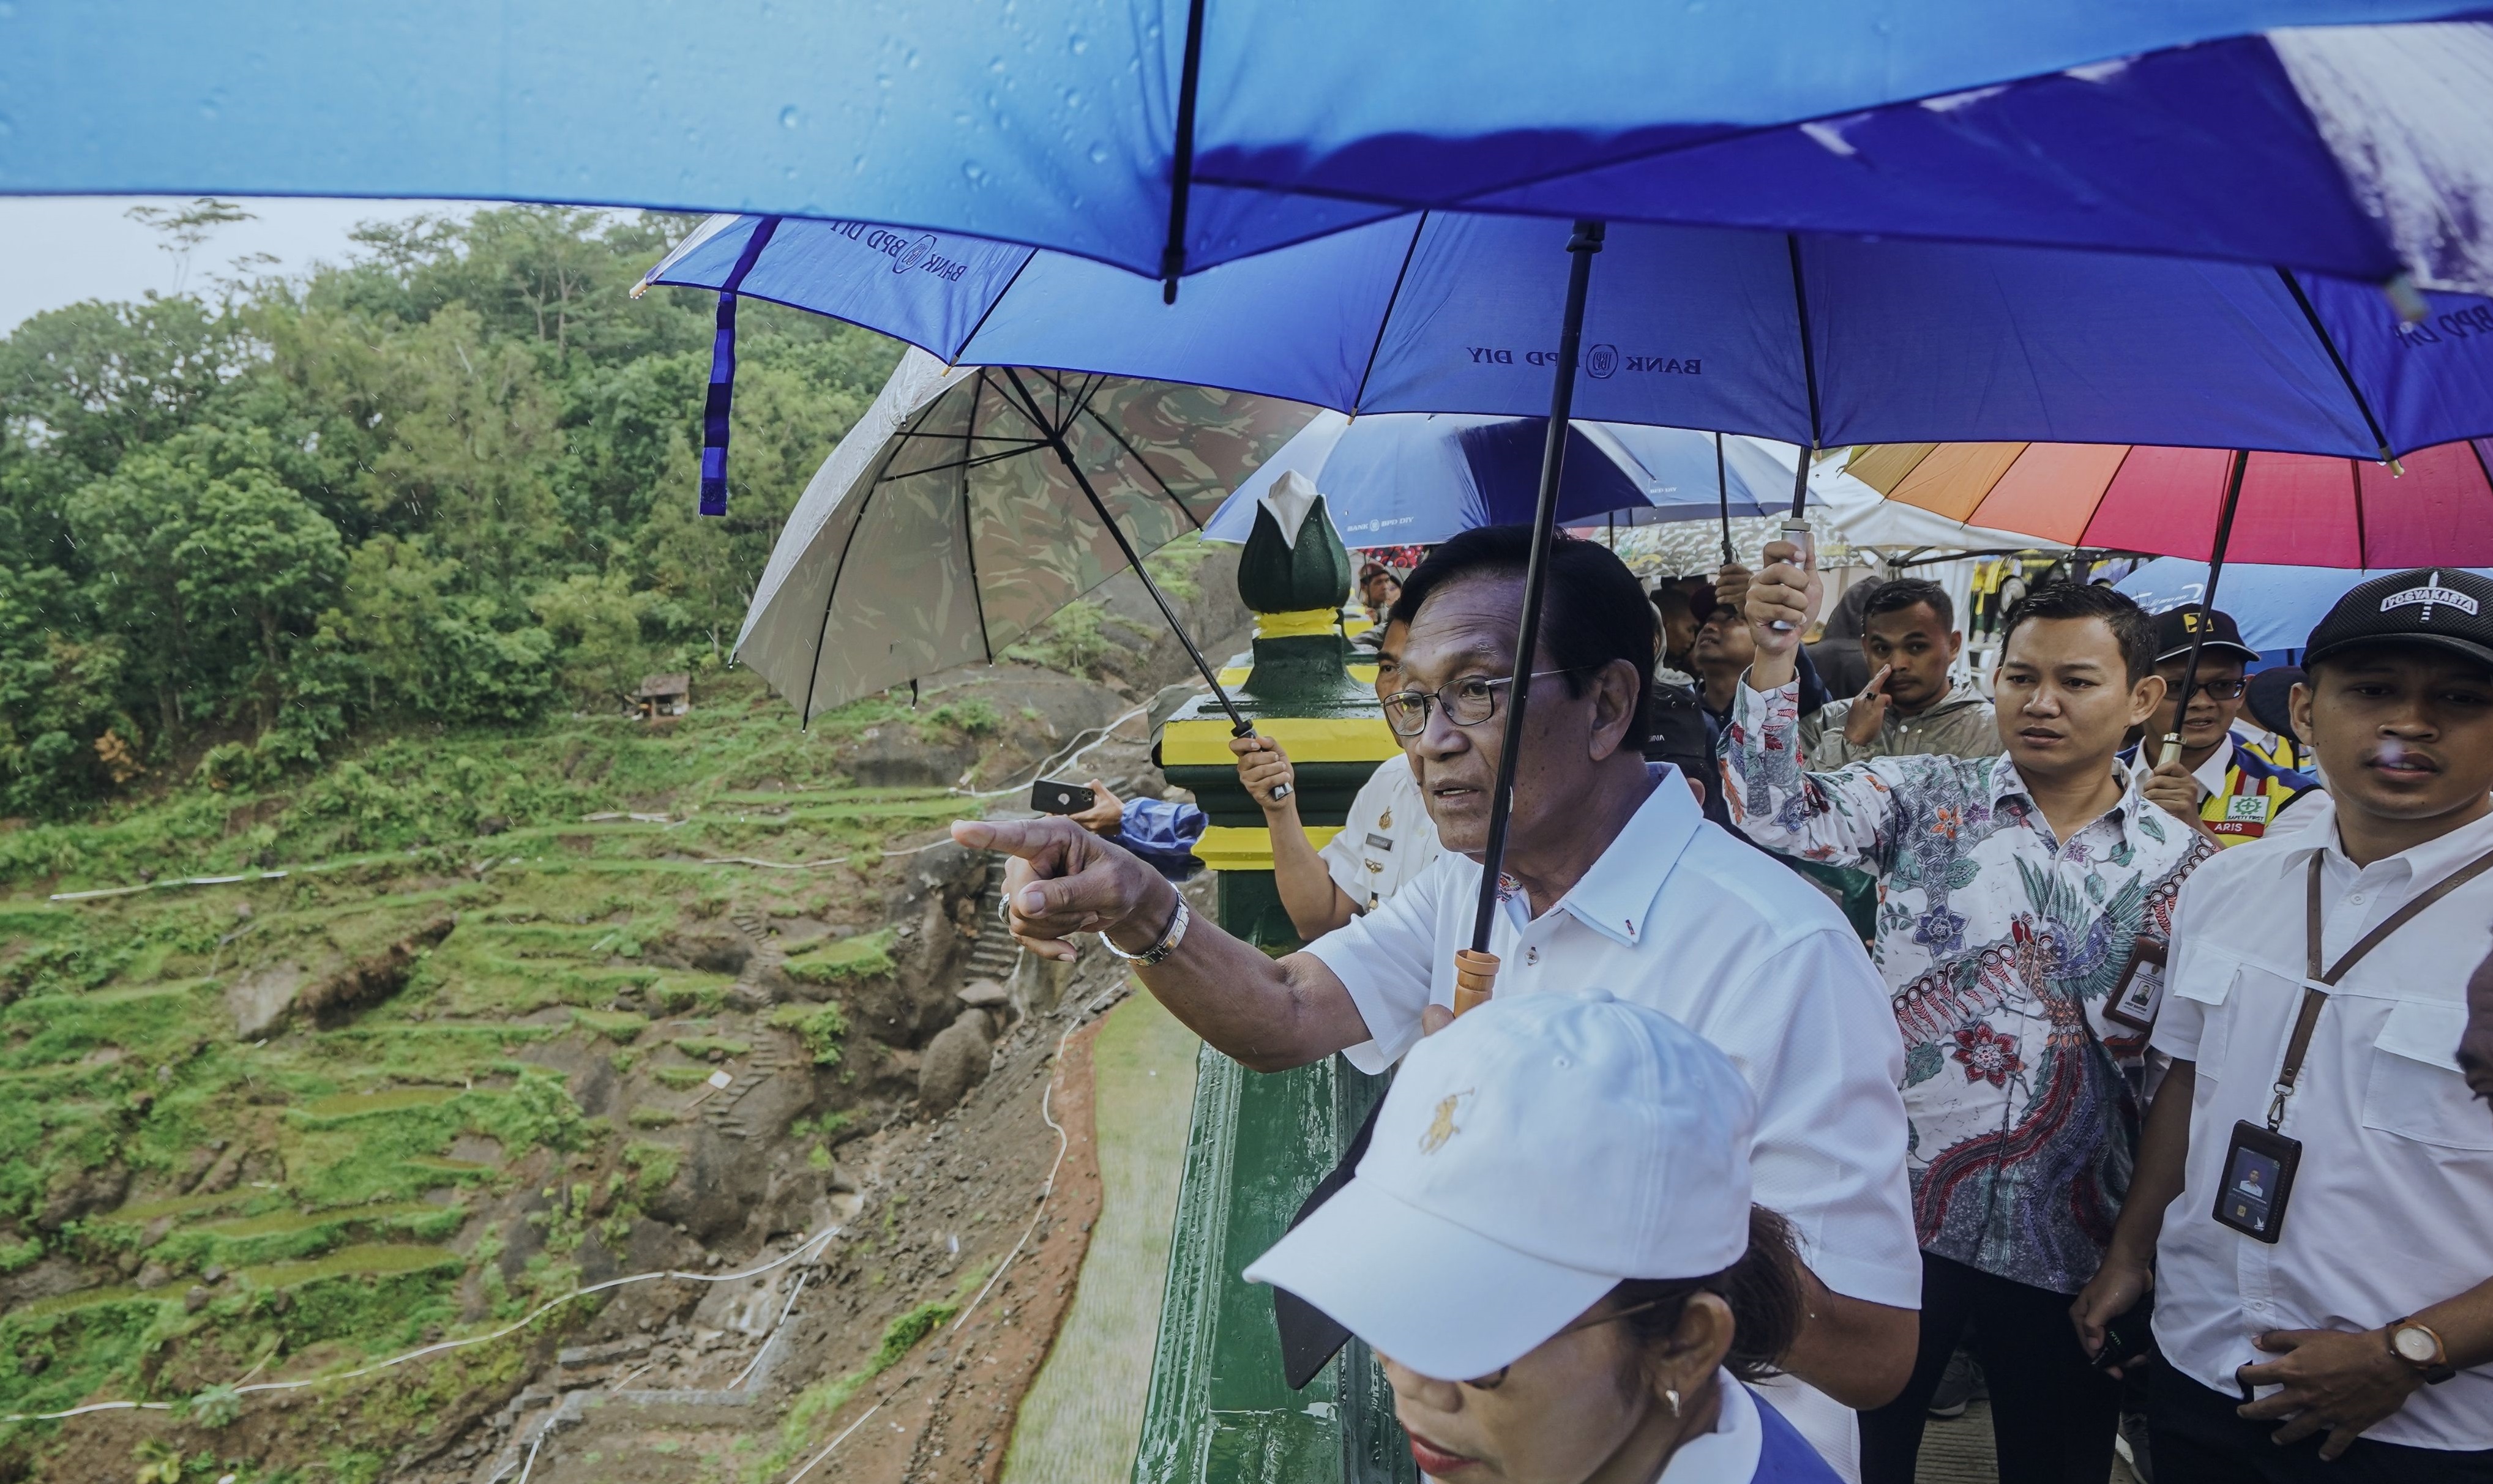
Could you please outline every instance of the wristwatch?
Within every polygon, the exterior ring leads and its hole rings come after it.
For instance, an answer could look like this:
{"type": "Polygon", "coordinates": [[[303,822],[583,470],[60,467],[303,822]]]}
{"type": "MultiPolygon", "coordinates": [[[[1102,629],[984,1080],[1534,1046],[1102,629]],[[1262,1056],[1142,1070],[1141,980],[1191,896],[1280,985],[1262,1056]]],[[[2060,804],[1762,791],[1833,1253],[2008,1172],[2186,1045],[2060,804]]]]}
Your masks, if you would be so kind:
{"type": "Polygon", "coordinates": [[[2430,1327],[2411,1318],[2393,1321],[2388,1328],[2388,1344],[2392,1355],[2416,1370],[2427,1384],[2438,1384],[2451,1379],[2457,1372],[2448,1364],[2443,1339],[2430,1327]]]}
{"type": "Polygon", "coordinates": [[[1183,939],[1190,919],[1190,911],[1181,897],[1170,922],[1154,944],[1140,953],[1128,953],[1118,946],[1104,931],[1097,935],[1098,941],[1111,954],[1121,960],[1144,966],[1159,964],[1172,954],[1183,939]]]}

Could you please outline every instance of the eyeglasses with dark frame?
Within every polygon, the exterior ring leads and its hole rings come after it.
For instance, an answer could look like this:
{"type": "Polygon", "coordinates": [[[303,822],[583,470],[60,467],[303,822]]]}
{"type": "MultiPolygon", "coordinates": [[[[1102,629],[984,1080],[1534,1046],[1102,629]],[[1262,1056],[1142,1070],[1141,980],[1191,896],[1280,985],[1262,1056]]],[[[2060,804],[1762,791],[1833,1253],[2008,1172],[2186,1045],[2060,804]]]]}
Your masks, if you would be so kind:
{"type": "MultiPolygon", "coordinates": [[[[1442,704],[1451,724],[1468,727],[1487,722],[1496,713],[1496,700],[1501,689],[1513,685],[1515,676],[1492,678],[1463,678],[1433,691],[1406,690],[1384,697],[1380,702],[1390,728],[1400,737],[1418,736],[1426,730],[1431,704],[1442,704]]],[[[1566,668],[1532,672],[1531,679],[1569,673],[1566,668]]]]}
{"type": "Polygon", "coordinates": [[[2247,682],[2246,678],[2238,677],[2230,679],[2199,679],[2194,688],[2194,694],[2206,694],[2212,701],[2223,702],[2240,699],[2246,692],[2247,682]]]}
{"type": "MultiPolygon", "coordinates": [[[[1656,1298],[1597,1317],[1579,1320],[1563,1327],[1548,1338],[1552,1341],[1569,1334],[1615,1322],[1657,1308],[1672,1299],[1656,1298]]],[[[1512,1368],[1511,1364],[1481,1378],[1460,1381],[1461,1385],[1478,1390],[1493,1390],[1504,1381],[1512,1368]]]]}

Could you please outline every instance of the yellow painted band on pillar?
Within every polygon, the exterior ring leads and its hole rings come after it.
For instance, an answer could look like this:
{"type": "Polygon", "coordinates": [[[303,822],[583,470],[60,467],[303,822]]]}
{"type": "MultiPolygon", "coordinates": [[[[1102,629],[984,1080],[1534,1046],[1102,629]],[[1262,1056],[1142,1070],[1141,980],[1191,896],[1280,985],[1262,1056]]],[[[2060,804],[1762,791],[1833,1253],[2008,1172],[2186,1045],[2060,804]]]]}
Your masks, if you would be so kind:
{"type": "Polygon", "coordinates": [[[1333,608],[1316,608],[1275,613],[1256,613],[1255,636],[1262,638],[1278,638],[1319,636],[1337,632],[1341,621],[1339,610],[1333,608]]]}
{"type": "MultiPolygon", "coordinates": [[[[1399,752],[1399,743],[1380,716],[1355,719],[1258,718],[1255,723],[1258,732],[1278,742],[1294,762],[1380,762],[1399,752]]],[[[1162,734],[1161,762],[1163,766],[1210,764],[1235,766],[1236,756],[1228,746],[1233,733],[1226,720],[1188,720],[1167,723],[1162,734]]]]}
{"type": "MultiPolygon", "coordinates": [[[[1208,826],[1193,847],[1193,853],[1212,870],[1227,872],[1246,871],[1272,871],[1276,867],[1268,829],[1257,827],[1208,826]]],[[[1319,849],[1340,831],[1340,826],[1310,826],[1305,828],[1311,845],[1319,849]]]]}
{"type": "MultiPolygon", "coordinates": [[[[1222,688],[1234,691],[1245,685],[1250,673],[1250,667],[1231,666],[1217,670],[1217,676],[1222,688]]],[[[1347,671],[1355,680],[1373,687],[1378,668],[1375,664],[1352,663],[1345,667],[1347,671]]]]}

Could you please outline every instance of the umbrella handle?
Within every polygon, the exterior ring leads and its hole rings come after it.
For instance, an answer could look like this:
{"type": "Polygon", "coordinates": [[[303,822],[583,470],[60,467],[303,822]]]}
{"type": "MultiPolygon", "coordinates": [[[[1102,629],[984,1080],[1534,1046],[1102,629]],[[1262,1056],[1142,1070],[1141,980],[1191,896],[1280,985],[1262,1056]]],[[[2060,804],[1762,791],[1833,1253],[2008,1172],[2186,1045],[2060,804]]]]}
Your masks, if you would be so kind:
{"type": "MultiPolygon", "coordinates": [[[[1781,534],[1784,541],[1799,549],[1798,561],[1804,571],[1815,571],[1815,544],[1813,527],[1808,520],[1795,516],[1785,520],[1781,527],[1781,534]]],[[[1770,626],[1778,632],[1789,632],[1794,626],[1786,621],[1776,620],[1770,626]]]]}
{"type": "Polygon", "coordinates": [[[1456,951],[1456,982],[1453,1009],[1457,1018],[1485,1003],[1491,997],[1501,960],[1495,955],[1482,950],[1465,947],[1456,951]]]}

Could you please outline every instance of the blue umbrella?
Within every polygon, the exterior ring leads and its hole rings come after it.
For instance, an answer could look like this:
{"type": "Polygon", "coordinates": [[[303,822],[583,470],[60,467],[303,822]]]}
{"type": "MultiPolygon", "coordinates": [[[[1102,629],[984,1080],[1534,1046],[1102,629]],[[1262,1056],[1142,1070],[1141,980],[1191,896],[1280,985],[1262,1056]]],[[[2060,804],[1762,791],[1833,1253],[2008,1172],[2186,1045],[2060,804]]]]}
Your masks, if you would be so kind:
{"type": "Polygon", "coordinates": [[[0,192],[315,194],[514,199],[859,219],[1036,243],[1159,278],[1424,206],[2100,247],[2279,263],[2376,282],[2410,268],[2428,284],[2483,289],[2486,24],[2396,25],[2464,12],[2453,0],[1777,0],[1665,7],[1642,0],[1414,7],[1390,0],[962,0],[577,4],[446,0],[420,7],[341,7],[313,0],[105,0],[75,6],[26,0],[0,17],[0,192]]]}
{"type": "MultiPolygon", "coordinates": [[[[1546,438],[1546,419],[1391,413],[1354,420],[1330,412],[1320,414],[1241,484],[1203,526],[1204,536],[1243,543],[1252,529],[1257,500],[1286,472],[1300,472],[1325,493],[1333,524],[1350,546],[1432,545],[1475,526],[1531,521],[1546,438]]],[[[1761,516],[1791,482],[1788,470],[1745,439],[1729,439],[1718,486],[1717,435],[1686,430],[1578,422],[1571,430],[1556,506],[1557,521],[1573,525],[1612,518],[1616,523],[1761,516]]]]}
{"type": "MultiPolygon", "coordinates": [[[[2221,608],[2237,620],[2246,644],[2263,652],[2301,648],[2311,630],[2343,594],[2384,572],[2345,568],[2227,563],[2223,569],[2224,592],[2221,608]]],[[[2208,563],[2163,556],[2145,563],[2115,585],[2152,613],[2201,602],[2208,579],[2208,563]]],[[[2493,569],[2465,569],[2492,579],[2493,569]]]]}
{"type": "MultiPolygon", "coordinates": [[[[2370,457],[2493,432],[2493,298],[2430,293],[2434,320],[2408,327],[2372,284],[2245,265],[2045,249],[1799,236],[1727,228],[1612,225],[1589,288],[1577,412],[1590,421],[1724,430],[1812,447],[1934,440],[2137,442],[2370,457]]],[[[1530,218],[1422,213],[1332,235],[1199,273],[1173,307],[1151,282],[1079,257],[950,235],[786,220],[756,252],[767,218],[715,218],[649,274],[650,282],[726,288],[853,320],[913,342],[951,364],[1034,365],[1228,387],[1354,413],[1435,412],[1512,417],[1546,413],[1559,356],[1568,225],[1530,218]]]]}

